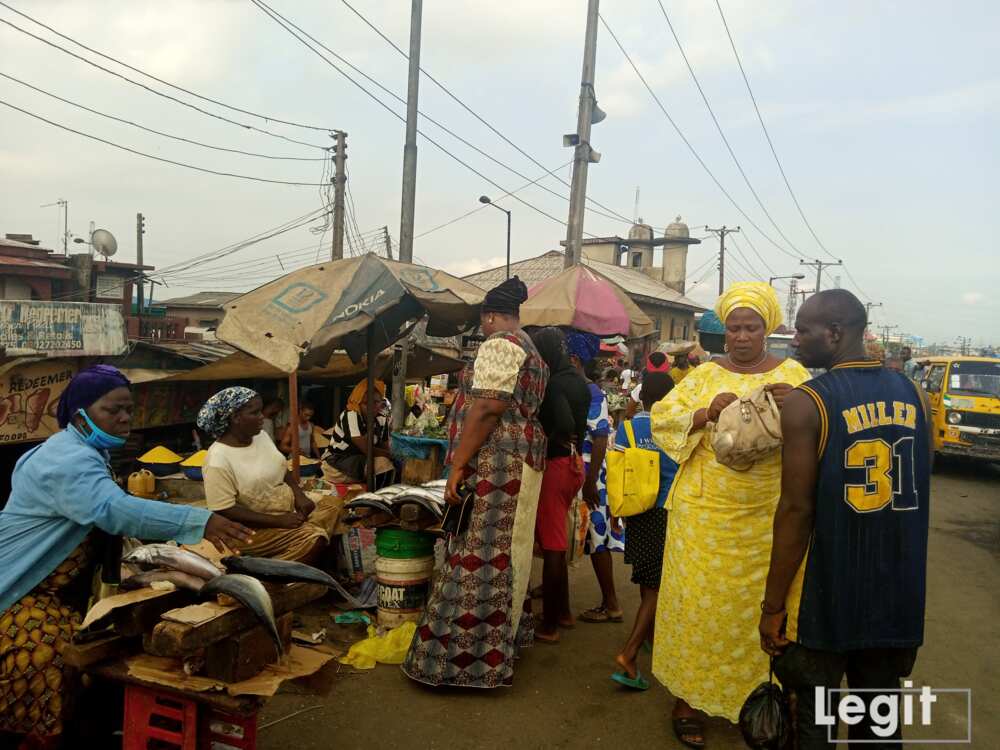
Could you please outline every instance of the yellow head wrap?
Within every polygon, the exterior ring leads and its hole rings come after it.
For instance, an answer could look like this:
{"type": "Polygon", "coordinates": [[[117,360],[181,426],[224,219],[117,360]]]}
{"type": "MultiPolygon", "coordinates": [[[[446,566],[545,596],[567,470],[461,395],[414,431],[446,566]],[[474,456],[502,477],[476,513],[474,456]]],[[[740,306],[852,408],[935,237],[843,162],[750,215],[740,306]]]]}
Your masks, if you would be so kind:
{"type": "MultiPolygon", "coordinates": [[[[347,410],[360,413],[367,404],[368,380],[366,379],[358,383],[352,391],[348,398],[347,405],[347,410]]],[[[384,398],[386,391],[386,384],[378,379],[375,383],[375,388],[379,397],[384,398]]]]}
{"type": "Polygon", "coordinates": [[[766,336],[772,334],[783,322],[781,304],[775,290],[768,284],[764,282],[738,282],[730,285],[724,293],[717,299],[714,310],[724,325],[729,313],[738,308],[748,308],[759,314],[765,323],[766,336]]]}

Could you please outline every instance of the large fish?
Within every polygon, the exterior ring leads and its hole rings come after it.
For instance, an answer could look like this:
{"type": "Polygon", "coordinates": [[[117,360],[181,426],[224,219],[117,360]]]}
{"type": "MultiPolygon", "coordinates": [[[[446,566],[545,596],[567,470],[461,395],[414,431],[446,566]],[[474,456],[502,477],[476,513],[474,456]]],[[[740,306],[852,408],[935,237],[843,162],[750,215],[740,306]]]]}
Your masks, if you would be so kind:
{"type": "Polygon", "coordinates": [[[298,562],[250,556],[231,556],[221,559],[228,573],[240,573],[249,575],[261,580],[280,583],[298,582],[315,583],[332,588],[336,588],[336,581],[327,573],[311,566],[298,562]]]}
{"type": "Polygon", "coordinates": [[[123,579],[120,586],[121,590],[130,590],[150,587],[154,582],[167,581],[173,584],[177,588],[196,592],[200,592],[205,583],[205,579],[177,570],[153,570],[138,573],[123,579]]]}
{"type": "Polygon", "coordinates": [[[136,548],[122,559],[124,563],[139,570],[166,569],[176,570],[208,580],[220,575],[222,571],[206,558],[193,552],[172,545],[162,544],[150,544],[136,548]]]}
{"type": "Polygon", "coordinates": [[[201,588],[201,596],[205,598],[219,594],[224,594],[238,601],[251,611],[260,623],[265,626],[276,646],[279,657],[284,654],[283,645],[276,625],[272,602],[269,594],[259,580],[248,575],[238,574],[223,574],[210,580],[201,588]]]}

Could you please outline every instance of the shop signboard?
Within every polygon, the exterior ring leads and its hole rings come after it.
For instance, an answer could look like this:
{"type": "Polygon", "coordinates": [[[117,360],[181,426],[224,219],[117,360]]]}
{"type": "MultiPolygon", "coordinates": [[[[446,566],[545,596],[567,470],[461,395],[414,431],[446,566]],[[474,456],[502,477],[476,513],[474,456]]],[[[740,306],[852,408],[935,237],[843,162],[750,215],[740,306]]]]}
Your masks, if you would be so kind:
{"type": "Polygon", "coordinates": [[[77,362],[73,359],[56,360],[45,360],[15,367],[0,375],[0,445],[44,440],[59,430],[55,414],[60,396],[77,370],[77,362]]]}
{"type": "Polygon", "coordinates": [[[119,305],[71,302],[0,300],[0,355],[9,357],[20,356],[69,357],[94,356],[116,356],[125,352],[127,343],[124,319],[119,305]]]}

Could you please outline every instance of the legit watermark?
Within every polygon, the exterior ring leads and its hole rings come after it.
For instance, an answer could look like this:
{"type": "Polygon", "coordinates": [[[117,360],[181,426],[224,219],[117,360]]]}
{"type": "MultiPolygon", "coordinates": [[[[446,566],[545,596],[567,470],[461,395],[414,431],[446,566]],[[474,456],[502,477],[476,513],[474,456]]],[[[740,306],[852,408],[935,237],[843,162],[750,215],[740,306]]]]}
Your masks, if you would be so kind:
{"type": "Polygon", "coordinates": [[[827,726],[827,742],[835,744],[846,744],[849,740],[839,740],[834,737],[838,720],[849,726],[866,723],[875,739],[851,741],[863,743],[882,743],[886,742],[920,744],[962,743],[971,744],[971,688],[934,689],[927,686],[914,689],[912,681],[906,680],[900,689],[885,689],[815,688],[815,721],[818,726],[827,726]],[[941,694],[961,694],[965,697],[966,719],[966,731],[963,737],[924,739],[892,738],[902,727],[931,726],[934,722],[934,709],[941,694]]]}

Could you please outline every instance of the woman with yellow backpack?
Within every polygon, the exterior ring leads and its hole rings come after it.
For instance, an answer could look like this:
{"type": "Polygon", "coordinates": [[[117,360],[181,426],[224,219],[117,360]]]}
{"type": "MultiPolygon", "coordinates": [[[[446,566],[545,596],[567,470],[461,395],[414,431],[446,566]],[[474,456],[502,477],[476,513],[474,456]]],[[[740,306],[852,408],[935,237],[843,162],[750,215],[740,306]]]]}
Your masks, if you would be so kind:
{"type": "Polygon", "coordinates": [[[615,659],[620,669],[611,676],[614,681],[633,689],[646,690],[650,686],[639,670],[636,662],[639,650],[644,642],[652,643],[654,622],[661,576],[667,521],[666,499],[678,465],[656,446],[652,437],[649,410],[653,404],[665,397],[674,386],[666,356],[656,351],[650,357],[640,390],[641,410],[617,428],[613,450],[608,451],[608,502],[613,516],[625,518],[625,562],[633,567],[631,581],[639,586],[641,599],[630,637],[615,659]]]}

